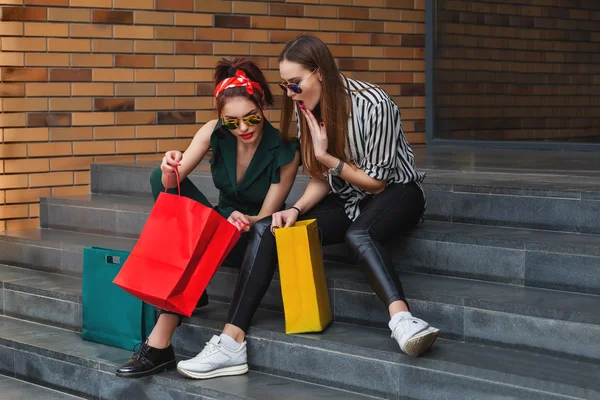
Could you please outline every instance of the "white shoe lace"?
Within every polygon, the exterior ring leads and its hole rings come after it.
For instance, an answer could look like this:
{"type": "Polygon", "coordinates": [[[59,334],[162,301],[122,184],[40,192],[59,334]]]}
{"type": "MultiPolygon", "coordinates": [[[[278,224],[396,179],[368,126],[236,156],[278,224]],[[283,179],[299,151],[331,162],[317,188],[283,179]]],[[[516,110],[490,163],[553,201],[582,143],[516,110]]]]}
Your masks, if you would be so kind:
{"type": "Polygon", "coordinates": [[[219,350],[218,346],[212,343],[206,341],[206,345],[199,355],[196,357],[200,358],[204,357],[209,356],[218,352],[219,352],[219,350]]]}

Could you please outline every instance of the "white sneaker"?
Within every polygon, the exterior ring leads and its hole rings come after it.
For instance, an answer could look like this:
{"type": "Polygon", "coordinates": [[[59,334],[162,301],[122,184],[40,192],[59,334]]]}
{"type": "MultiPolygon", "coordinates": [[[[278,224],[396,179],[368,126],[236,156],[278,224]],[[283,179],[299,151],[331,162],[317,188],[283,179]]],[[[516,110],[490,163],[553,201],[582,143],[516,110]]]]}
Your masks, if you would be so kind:
{"type": "Polygon", "coordinates": [[[394,326],[389,325],[392,332],[391,336],[397,341],[402,351],[408,355],[418,357],[431,347],[439,334],[440,330],[431,326],[423,320],[413,317],[401,318],[394,326]]]}
{"type": "Polygon", "coordinates": [[[220,337],[215,335],[206,345],[202,351],[195,357],[188,360],[180,361],[177,366],[178,372],[187,377],[197,379],[205,379],[223,376],[241,375],[248,372],[246,342],[243,342],[237,350],[232,350],[228,348],[220,342],[220,337]]]}

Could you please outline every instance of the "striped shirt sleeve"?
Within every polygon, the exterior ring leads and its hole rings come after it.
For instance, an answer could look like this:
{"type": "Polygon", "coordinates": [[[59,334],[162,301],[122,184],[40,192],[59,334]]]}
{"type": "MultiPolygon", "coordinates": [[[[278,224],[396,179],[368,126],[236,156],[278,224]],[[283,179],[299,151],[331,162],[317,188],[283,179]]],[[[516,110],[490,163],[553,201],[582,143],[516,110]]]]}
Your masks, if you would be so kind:
{"type": "Polygon", "coordinates": [[[359,166],[368,175],[374,179],[387,181],[391,178],[397,166],[397,157],[396,153],[398,144],[398,139],[403,135],[399,112],[397,107],[391,100],[387,99],[376,104],[370,113],[365,131],[365,141],[364,156],[359,166]]]}

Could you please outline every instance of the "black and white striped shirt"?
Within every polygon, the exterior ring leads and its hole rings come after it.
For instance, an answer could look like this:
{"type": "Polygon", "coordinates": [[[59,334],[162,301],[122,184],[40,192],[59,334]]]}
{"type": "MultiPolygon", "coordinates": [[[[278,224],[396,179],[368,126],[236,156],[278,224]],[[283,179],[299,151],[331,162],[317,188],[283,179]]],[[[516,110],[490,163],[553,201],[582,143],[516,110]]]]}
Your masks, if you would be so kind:
{"type": "MultiPolygon", "coordinates": [[[[416,170],[413,152],[404,134],[401,120],[400,111],[395,103],[383,89],[368,83],[348,78],[342,75],[351,98],[352,108],[348,124],[348,145],[346,151],[351,162],[374,179],[385,180],[389,183],[406,183],[415,182],[423,191],[421,183],[425,179],[425,174],[416,170]]],[[[338,177],[328,176],[329,183],[333,192],[339,195],[345,205],[345,211],[351,220],[355,220],[360,214],[359,202],[370,194],[338,177]]]]}

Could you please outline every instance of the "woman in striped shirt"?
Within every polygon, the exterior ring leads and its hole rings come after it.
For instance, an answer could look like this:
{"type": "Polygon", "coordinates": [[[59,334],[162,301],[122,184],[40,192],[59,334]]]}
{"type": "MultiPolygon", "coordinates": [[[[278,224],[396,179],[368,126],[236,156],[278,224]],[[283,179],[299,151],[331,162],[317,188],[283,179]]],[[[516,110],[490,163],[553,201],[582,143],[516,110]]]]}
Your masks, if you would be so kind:
{"type": "Polygon", "coordinates": [[[377,295],[388,309],[390,316],[389,326],[402,351],[417,357],[431,347],[440,330],[411,315],[401,285],[390,256],[383,246],[385,240],[413,227],[421,220],[425,207],[425,199],[421,184],[425,175],[416,171],[413,153],[404,135],[398,107],[383,90],[372,84],[350,79],[339,73],[331,52],[321,40],[307,34],[297,38],[287,44],[280,56],[281,85],[286,95],[283,106],[282,132],[288,132],[293,112],[297,115],[303,165],[311,179],[303,195],[292,207],[257,222],[253,228],[232,301],[226,325],[220,338],[215,337],[187,367],[197,372],[193,377],[211,377],[235,374],[237,360],[245,360],[245,333],[258,306],[269,286],[275,269],[275,241],[272,229],[291,226],[298,220],[317,218],[324,245],[346,242],[359,266],[377,295]]]}
{"type": "Polygon", "coordinates": [[[332,54],[323,42],[315,36],[305,35],[297,38],[287,44],[280,56],[280,74],[284,81],[281,85],[287,94],[283,107],[282,132],[287,132],[291,121],[291,113],[294,107],[301,117],[297,117],[303,164],[311,179],[303,195],[292,208],[273,215],[272,224],[274,228],[291,226],[299,219],[316,218],[323,235],[323,244],[347,243],[357,263],[377,295],[388,309],[390,317],[389,326],[402,351],[410,355],[419,356],[431,346],[439,334],[440,330],[411,315],[401,285],[390,256],[383,246],[383,242],[414,226],[421,220],[426,204],[421,184],[425,174],[416,171],[413,152],[404,135],[399,109],[386,92],[375,85],[348,78],[339,73],[332,54]]]}

